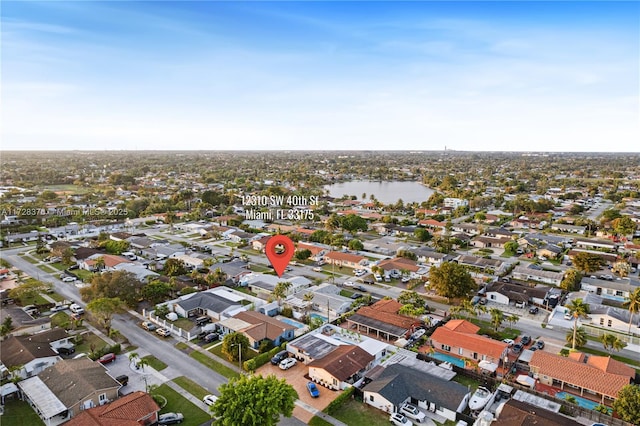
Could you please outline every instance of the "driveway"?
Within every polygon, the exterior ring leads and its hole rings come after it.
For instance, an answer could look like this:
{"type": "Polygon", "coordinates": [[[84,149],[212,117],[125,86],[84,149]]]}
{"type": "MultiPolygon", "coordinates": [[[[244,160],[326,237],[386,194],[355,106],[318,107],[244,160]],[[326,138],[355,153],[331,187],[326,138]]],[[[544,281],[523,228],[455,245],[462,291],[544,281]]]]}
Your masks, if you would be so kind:
{"type": "Polygon", "coordinates": [[[145,366],[143,370],[136,370],[130,362],[126,353],[117,356],[116,361],[105,365],[110,375],[115,378],[121,375],[125,375],[129,377],[128,384],[120,389],[122,394],[128,394],[137,391],[141,391],[146,392],[147,386],[154,385],[152,384],[160,385],[168,380],[168,379],[149,366],[145,366]]]}

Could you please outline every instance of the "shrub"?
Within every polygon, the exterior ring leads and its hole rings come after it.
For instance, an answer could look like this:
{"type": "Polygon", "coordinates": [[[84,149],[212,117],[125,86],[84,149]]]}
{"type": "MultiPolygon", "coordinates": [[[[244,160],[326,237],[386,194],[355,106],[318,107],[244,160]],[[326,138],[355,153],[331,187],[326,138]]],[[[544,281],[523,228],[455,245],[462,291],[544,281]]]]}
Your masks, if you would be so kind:
{"type": "Polygon", "coordinates": [[[351,386],[345,390],[335,399],[328,405],[324,411],[331,415],[337,411],[353,394],[355,391],[355,387],[351,386]]]}
{"type": "Polygon", "coordinates": [[[246,371],[252,372],[263,365],[270,361],[270,359],[283,349],[287,343],[283,343],[283,345],[274,348],[267,352],[258,355],[252,359],[248,360],[243,363],[243,369],[246,371]]]}
{"type": "Polygon", "coordinates": [[[288,307],[283,307],[281,311],[281,315],[289,318],[293,318],[293,312],[292,308],[288,307]]]}
{"type": "Polygon", "coordinates": [[[258,350],[261,354],[269,351],[274,348],[274,343],[270,340],[266,339],[268,340],[264,340],[260,343],[259,348],[258,350]]]}

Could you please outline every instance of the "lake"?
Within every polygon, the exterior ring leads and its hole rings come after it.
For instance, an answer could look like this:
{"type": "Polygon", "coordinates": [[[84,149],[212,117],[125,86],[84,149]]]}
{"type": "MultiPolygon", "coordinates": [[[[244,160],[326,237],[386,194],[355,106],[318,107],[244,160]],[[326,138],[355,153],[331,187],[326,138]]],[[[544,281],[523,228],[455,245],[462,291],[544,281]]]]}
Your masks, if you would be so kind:
{"type": "Polygon", "coordinates": [[[396,203],[400,198],[405,203],[415,202],[420,203],[427,200],[432,195],[434,191],[418,182],[412,181],[351,181],[324,186],[332,197],[339,198],[346,194],[350,196],[355,195],[360,200],[363,193],[366,193],[366,201],[368,201],[371,194],[375,195],[376,199],[385,204],[396,203]]]}

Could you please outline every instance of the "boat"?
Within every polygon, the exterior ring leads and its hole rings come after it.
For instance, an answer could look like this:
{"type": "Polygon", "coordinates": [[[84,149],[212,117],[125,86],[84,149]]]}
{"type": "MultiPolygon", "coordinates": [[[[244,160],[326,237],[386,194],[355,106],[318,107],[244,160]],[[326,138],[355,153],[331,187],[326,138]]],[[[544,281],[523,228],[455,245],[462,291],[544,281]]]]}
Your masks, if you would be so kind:
{"type": "Polygon", "coordinates": [[[453,368],[452,364],[449,362],[446,361],[441,363],[440,362],[439,367],[449,370],[452,370],[453,368]]]}
{"type": "Polygon", "coordinates": [[[535,387],[536,380],[527,375],[520,375],[516,377],[516,382],[521,385],[526,386],[532,389],[535,387]]]}
{"type": "Polygon", "coordinates": [[[469,409],[473,411],[481,410],[487,404],[493,394],[487,388],[483,387],[479,387],[474,393],[471,398],[469,402],[469,409]]]}

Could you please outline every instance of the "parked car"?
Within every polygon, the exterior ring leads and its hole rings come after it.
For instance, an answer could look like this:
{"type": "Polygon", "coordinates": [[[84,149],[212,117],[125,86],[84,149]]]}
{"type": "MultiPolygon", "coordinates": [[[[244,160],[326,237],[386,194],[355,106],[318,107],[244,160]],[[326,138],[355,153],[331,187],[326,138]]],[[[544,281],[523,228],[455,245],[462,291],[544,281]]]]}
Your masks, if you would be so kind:
{"type": "Polygon", "coordinates": [[[521,302],[516,302],[515,305],[516,308],[524,308],[526,306],[526,302],[520,301],[521,302]]]}
{"type": "Polygon", "coordinates": [[[106,364],[117,361],[116,360],[116,354],[112,353],[107,353],[100,358],[99,357],[98,362],[102,364],[106,364]]]}
{"type": "Polygon", "coordinates": [[[141,323],[141,327],[146,330],[149,331],[155,331],[157,328],[157,326],[153,323],[149,321],[144,321],[141,323]]]}
{"type": "Polygon", "coordinates": [[[158,328],[158,329],[154,331],[159,335],[163,337],[169,337],[171,334],[170,330],[165,328],[158,328]]]}
{"type": "Polygon", "coordinates": [[[350,297],[350,298],[355,300],[356,299],[363,297],[363,295],[359,293],[353,293],[350,297]]]}
{"type": "Polygon", "coordinates": [[[485,298],[481,298],[479,302],[480,305],[486,305],[487,303],[487,299],[485,298]]]}
{"type": "Polygon", "coordinates": [[[126,375],[120,375],[115,378],[122,386],[126,386],[128,383],[129,377],[126,375]]]}
{"type": "Polygon", "coordinates": [[[544,341],[540,340],[539,340],[535,342],[534,347],[536,347],[538,349],[542,349],[546,346],[545,345],[544,341]]]}
{"type": "Polygon", "coordinates": [[[320,267],[314,267],[311,269],[315,272],[322,272],[322,268],[320,267]]]}
{"type": "Polygon", "coordinates": [[[77,278],[72,276],[66,276],[61,280],[64,282],[73,282],[77,280],[77,278]]]}
{"type": "Polygon", "coordinates": [[[411,426],[414,424],[408,420],[403,414],[397,413],[392,413],[389,419],[391,423],[397,426],[411,426]]]}
{"type": "Polygon", "coordinates": [[[283,370],[287,370],[297,364],[297,360],[294,358],[287,358],[280,362],[279,367],[279,368],[283,370]]]}
{"type": "Polygon", "coordinates": [[[319,391],[315,383],[311,382],[308,382],[306,386],[311,396],[311,397],[315,398],[319,397],[319,391]]]}
{"type": "Polygon", "coordinates": [[[279,352],[271,358],[271,361],[270,361],[272,365],[279,365],[284,359],[288,357],[288,352],[285,350],[279,352]]]}
{"type": "Polygon", "coordinates": [[[366,286],[365,288],[363,285],[359,285],[354,288],[356,289],[363,292],[367,292],[366,286]]]}
{"type": "Polygon", "coordinates": [[[573,320],[573,317],[569,311],[566,311],[564,315],[564,319],[567,320],[573,320]]]}
{"type": "Polygon", "coordinates": [[[171,413],[167,413],[159,415],[158,420],[158,424],[161,425],[168,425],[180,423],[184,420],[184,417],[182,413],[177,413],[169,412],[171,413]]]}
{"type": "Polygon", "coordinates": [[[74,303],[69,306],[69,309],[72,313],[80,315],[84,313],[84,309],[79,305],[75,303],[74,303]]]}
{"type": "Polygon", "coordinates": [[[401,406],[400,411],[403,414],[407,417],[416,421],[421,422],[426,418],[426,415],[422,412],[415,406],[411,404],[406,403],[401,406]]]}
{"type": "Polygon", "coordinates": [[[531,337],[527,335],[523,335],[521,339],[522,346],[523,345],[527,346],[530,342],[531,344],[531,337]]]}
{"type": "Polygon", "coordinates": [[[208,395],[207,395],[203,398],[203,402],[207,405],[210,406],[214,405],[218,398],[217,396],[210,394],[208,395]]]}
{"type": "Polygon", "coordinates": [[[536,306],[529,308],[529,313],[532,314],[537,314],[539,312],[539,308],[536,306]]]}
{"type": "Polygon", "coordinates": [[[355,286],[354,282],[350,281],[345,281],[343,284],[343,286],[348,287],[353,287],[355,286]]]}
{"type": "Polygon", "coordinates": [[[210,333],[206,335],[203,340],[207,343],[210,343],[219,340],[220,337],[218,333],[210,333]]]}
{"type": "Polygon", "coordinates": [[[516,343],[512,348],[513,353],[518,354],[523,351],[523,345],[519,343],[516,343]]]}
{"type": "Polygon", "coordinates": [[[196,326],[201,326],[203,325],[211,322],[211,318],[207,316],[200,316],[202,317],[198,317],[195,321],[196,326]]]}
{"type": "Polygon", "coordinates": [[[69,355],[75,353],[75,349],[73,345],[68,345],[70,346],[62,346],[57,349],[59,354],[69,355]]]}
{"type": "Polygon", "coordinates": [[[504,339],[503,342],[508,344],[508,347],[512,347],[514,344],[515,343],[514,340],[510,339],[504,339]]]}

